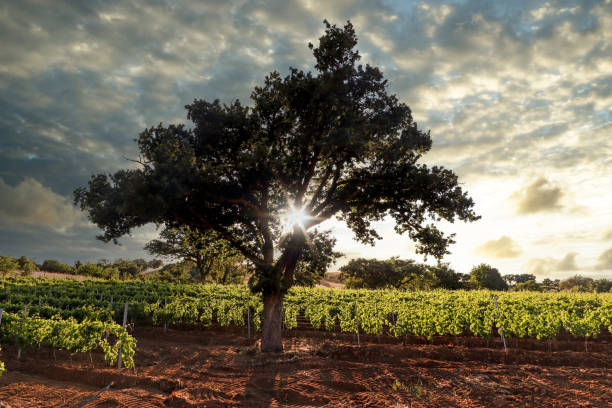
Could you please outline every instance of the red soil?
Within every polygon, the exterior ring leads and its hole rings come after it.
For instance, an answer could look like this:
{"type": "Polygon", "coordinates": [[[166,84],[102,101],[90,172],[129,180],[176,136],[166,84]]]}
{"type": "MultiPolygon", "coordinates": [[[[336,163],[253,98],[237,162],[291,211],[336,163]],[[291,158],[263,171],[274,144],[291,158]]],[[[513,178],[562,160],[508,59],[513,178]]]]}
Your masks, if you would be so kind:
{"type": "Polygon", "coordinates": [[[256,407],[281,406],[377,407],[612,407],[612,350],[608,343],[594,342],[587,353],[583,351],[584,342],[575,341],[576,346],[553,352],[512,347],[506,355],[496,342],[487,348],[477,339],[447,339],[444,345],[441,337],[432,344],[376,344],[376,336],[369,337],[358,347],[350,337],[317,332],[289,332],[285,342],[286,352],[281,354],[261,354],[239,329],[169,330],[167,334],[156,328],[140,328],[134,333],[138,340],[137,371],[124,369],[120,372],[104,365],[101,354],[81,354],[70,357],[68,353],[45,350],[24,351],[21,361],[16,360],[15,347],[4,346],[0,357],[9,369],[0,379],[0,398],[3,407],[77,407],[112,381],[113,385],[85,407],[256,407]]]}
{"type": "Polygon", "coordinates": [[[340,272],[327,272],[326,275],[316,286],[320,288],[336,288],[336,289],[345,287],[345,284],[340,281],[339,278],[340,272]]]}
{"type": "Polygon", "coordinates": [[[26,273],[22,271],[15,270],[15,271],[10,272],[10,275],[15,276],[26,276],[34,278],[43,278],[66,279],[70,279],[82,281],[85,280],[102,280],[101,278],[91,277],[93,276],[79,275],[67,274],[50,272],[42,271],[33,271],[29,273],[26,273]]]}

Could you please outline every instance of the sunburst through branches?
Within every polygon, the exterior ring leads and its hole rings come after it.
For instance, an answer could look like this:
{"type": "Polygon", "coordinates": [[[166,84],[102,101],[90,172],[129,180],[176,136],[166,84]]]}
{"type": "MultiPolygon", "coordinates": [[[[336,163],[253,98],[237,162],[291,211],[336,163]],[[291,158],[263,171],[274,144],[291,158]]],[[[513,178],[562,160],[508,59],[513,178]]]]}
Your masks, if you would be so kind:
{"type": "Polygon", "coordinates": [[[303,229],[306,222],[311,218],[307,212],[305,208],[296,208],[291,206],[287,211],[283,219],[283,226],[286,231],[292,231],[296,226],[303,229]]]}

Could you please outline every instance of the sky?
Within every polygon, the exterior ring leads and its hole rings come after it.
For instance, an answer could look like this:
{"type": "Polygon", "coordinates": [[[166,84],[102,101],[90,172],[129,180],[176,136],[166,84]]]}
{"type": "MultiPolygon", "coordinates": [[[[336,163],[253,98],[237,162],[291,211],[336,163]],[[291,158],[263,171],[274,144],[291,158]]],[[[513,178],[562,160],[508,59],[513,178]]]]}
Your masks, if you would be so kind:
{"type": "MultiPolygon", "coordinates": [[[[120,247],[95,240],[100,231],[72,204],[72,190],[87,183],[92,173],[113,172],[132,165],[125,159],[139,155],[134,140],[143,129],[159,123],[188,123],[184,106],[197,98],[249,102],[250,91],[273,69],[286,74],[290,66],[311,71],[315,62],[306,44],[317,41],[324,31],[323,18],[342,26],[348,19],[355,25],[362,62],[380,67],[389,82],[389,90],[410,106],[420,129],[430,130],[434,145],[423,161],[453,169],[475,202],[475,211],[483,217],[475,223],[443,224],[442,229],[457,236],[445,261],[464,274],[481,262],[496,266],[502,274],[531,273],[539,278],[563,279],[577,274],[598,278],[612,277],[612,1],[455,1],[353,0],[191,1],[19,1],[0,4],[0,255],[29,256],[40,262],[51,257],[65,262],[144,257],[143,245],[157,235],[154,227],[147,226],[122,239],[120,247]]],[[[421,261],[408,237],[395,235],[391,219],[376,225],[384,238],[373,247],[358,244],[348,229],[334,220],[325,224],[337,236],[337,250],[346,255],[335,268],[355,257],[384,258],[395,256],[421,261]]]]}

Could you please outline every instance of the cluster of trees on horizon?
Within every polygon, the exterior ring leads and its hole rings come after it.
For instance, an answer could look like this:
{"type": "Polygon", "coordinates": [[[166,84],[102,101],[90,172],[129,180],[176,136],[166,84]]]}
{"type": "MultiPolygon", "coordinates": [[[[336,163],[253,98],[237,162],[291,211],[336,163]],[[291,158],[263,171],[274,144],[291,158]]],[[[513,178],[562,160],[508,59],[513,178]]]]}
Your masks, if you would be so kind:
{"type": "Polygon", "coordinates": [[[21,271],[26,275],[35,271],[40,271],[73,275],[79,275],[105,279],[135,279],[142,271],[159,268],[163,265],[163,261],[155,259],[150,261],[142,259],[125,260],[120,258],[113,261],[105,259],[101,259],[94,263],[88,262],[83,264],[79,259],[72,265],[65,264],[55,259],[46,259],[40,264],[24,256],[17,258],[9,256],[0,256],[0,272],[5,273],[12,271],[21,271]]]}
{"type": "Polygon", "coordinates": [[[391,258],[386,260],[358,258],[352,260],[346,265],[340,268],[339,280],[344,283],[347,288],[364,288],[375,289],[390,288],[410,290],[430,290],[439,288],[452,290],[461,289],[468,290],[477,289],[526,291],[559,291],[563,290],[585,292],[612,292],[612,280],[606,279],[594,279],[578,275],[562,280],[544,278],[541,283],[536,281],[536,276],[532,274],[510,274],[502,275],[497,268],[484,263],[473,267],[469,273],[463,273],[455,271],[446,263],[439,263],[433,266],[411,260],[404,260],[397,258],[391,258]]]}
{"type": "MultiPolygon", "coordinates": [[[[396,257],[385,260],[358,258],[350,260],[346,265],[340,268],[339,280],[349,289],[382,289],[389,288],[407,290],[431,290],[435,289],[464,290],[482,289],[497,290],[553,292],[560,291],[595,292],[599,293],[612,292],[612,279],[596,279],[576,275],[563,280],[546,278],[538,283],[534,274],[510,274],[502,275],[497,268],[487,264],[481,264],[473,267],[469,273],[462,273],[454,270],[446,263],[439,263],[434,266],[412,260],[403,260],[396,257]]],[[[20,271],[25,275],[37,271],[86,276],[104,279],[128,280],[135,279],[166,282],[190,282],[232,284],[245,284],[253,271],[241,256],[227,248],[222,250],[205,247],[205,251],[215,255],[215,259],[201,258],[199,263],[191,258],[196,254],[192,247],[191,254],[183,257],[176,252],[171,255],[177,262],[165,264],[159,259],[148,261],[140,258],[131,260],[117,259],[113,261],[101,259],[95,263],[76,261],[72,266],[53,259],[46,259],[40,264],[24,256],[18,258],[9,256],[0,256],[0,273],[5,274],[12,271],[20,271]],[[144,275],[140,273],[151,269],[156,270],[144,275]]],[[[299,286],[316,286],[326,275],[320,272],[313,274],[304,273],[300,280],[299,286]]],[[[161,240],[154,240],[145,247],[153,254],[160,254],[158,250],[161,246],[170,244],[161,240]]],[[[165,246],[166,256],[170,256],[169,246],[165,246]]]]}

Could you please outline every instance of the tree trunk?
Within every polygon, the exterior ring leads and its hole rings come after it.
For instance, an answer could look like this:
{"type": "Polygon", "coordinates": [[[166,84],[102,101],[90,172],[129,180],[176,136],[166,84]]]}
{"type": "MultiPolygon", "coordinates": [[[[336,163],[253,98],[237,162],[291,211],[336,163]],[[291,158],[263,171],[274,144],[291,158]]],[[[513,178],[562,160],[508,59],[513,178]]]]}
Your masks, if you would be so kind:
{"type": "Polygon", "coordinates": [[[196,267],[197,269],[200,274],[200,279],[201,283],[204,283],[205,276],[204,275],[202,263],[202,261],[200,257],[197,257],[196,260],[196,267]]]}
{"type": "Polygon", "coordinates": [[[264,311],[261,344],[261,352],[280,352],[283,350],[282,339],[282,309],[283,295],[280,293],[275,293],[273,294],[265,295],[263,299],[264,307],[264,311]]]}
{"type": "Polygon", "coordinates": [[[278,260],[276,270],[276,278],[280,280],[282,291],[265,294],[263,298],[264,306],[264,310],[261,347],[261,352],[279,352],[283,351],[282,338],[282,304],[285,291],[293,285],[293,274],[296,268],[298,260],[305,242],[305,237],[302,231],[296,226],[294,229],[294,234],[288,247],[278,260]]]}

